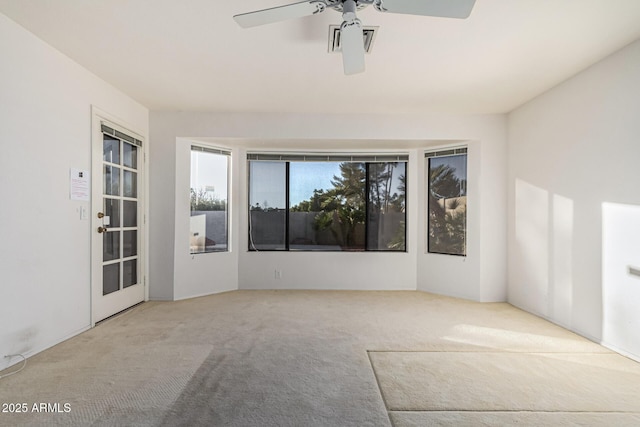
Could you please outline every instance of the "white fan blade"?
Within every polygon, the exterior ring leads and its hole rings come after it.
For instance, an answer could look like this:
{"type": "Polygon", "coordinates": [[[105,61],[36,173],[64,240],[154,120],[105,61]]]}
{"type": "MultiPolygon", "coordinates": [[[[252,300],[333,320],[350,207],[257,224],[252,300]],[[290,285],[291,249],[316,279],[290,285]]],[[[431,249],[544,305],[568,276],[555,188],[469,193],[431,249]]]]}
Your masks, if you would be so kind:
{"type": "Polygon", "coordinates": [[[469,16],[475,4],[475,0],[381,0],[376,5],[376,9],[385,12],[441,17],[464,19],[469,16]]]}
{"type": "Polygon", "coordinates": [[[307,16],[323,12],[326,8],[326,2],[317,0],[309,0],[282,6],[236,15],[232,18],[243,28],[248,28],[307,16]]]}
{"type": "Polygon", "coordinates": [[[364,72],[365,68],[365,55],[363,33],[362,25],[358,19],[349,21],[345,21],[341,26],[340,32],[343,61],[344,73],[348,75],[364,72]]]}

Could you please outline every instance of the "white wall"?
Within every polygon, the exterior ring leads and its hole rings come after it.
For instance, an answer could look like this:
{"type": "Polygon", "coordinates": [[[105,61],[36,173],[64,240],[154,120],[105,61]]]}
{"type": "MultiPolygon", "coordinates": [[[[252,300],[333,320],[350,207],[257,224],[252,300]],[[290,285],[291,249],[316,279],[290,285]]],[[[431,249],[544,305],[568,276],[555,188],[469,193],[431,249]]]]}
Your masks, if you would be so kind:
{"type": "MultiPolygon", "coordinates": [[[[460,257],[426,253],[424,246],[418,249],[418,288],[425,291],[485,302],[502,301],[506,299],[505,265],[506,253],[506,188],[506,123],[501,116],[495,116],[493,122],[487,120],[482,126],[474,127],[467,131],[476,134],[477,138],[466,142],[468,149],[467,242],[467,257],[460,257]]],[[[419,182],[420,188],[419,194],[426,194],[426,181],[421,178],[419,182]]],[[[426,212],[426,200],[421,197],[420,212],[426,212]]],[[[426,221],[421,220],[418,225],[426,227],[426,221]]],[[[425,235],[426,230],[420,230],[421,235],[425,235]]],[[[424,239],[420,243],[426,243],[424,239]]]]}
{"type": "MultiPolygon", "coordinates": [[[[501,115],[478,116],[358,115],[248,114],[151,112],[151,252],[152,298],[167,299],[188,297],[192,292],[200,293],[204,288],[192,289],[193,270],[188,266],[195,261],[186,258],[173,245],[183,233],[188,221],[188,212],[177,207],[176,192],[186,191],[189,164],[176,141],[195,139],[235,148],[236,164],[233,175],[237,192],[231,218],[234,225],[234,250],[227,260],[223,254],[210,254],[196,274],[202,277],[212,277],[236,257],[238,271],[235,285],[240,288],[347,289],[418,289],[486,301],[504,300],[506,296],[506,117],[501,115]],[[242,159],[247,147],[254,150],[292,149],[315,150],[337,149],[346,150],[399,150],[411,153],[409,191],[408,253],[357,253],[347,254],[325,253],[251,253],[247,251],[246,184],[246,164],[242,159]],[[461,141],[471,141],[475,174],[477,198],[469,214],[475,246],[465,261],[466,269],[452,262],[443,262],[440,255],[425,254],[424,157],[424,148],[453,143],[460,145],[461,141]],[[275,279],[274,269],[282,269],[282,279],[275,279]],[[178,189],[173,186],[177,178],[184,182],[178,189]],[[328,277],[326,265],[331,266],[332,272],[328,277]],[[491,237],[483,242],[484,233],[491,237]]],[[[205,285],[211,293],[233,287],[234,276],[226,270],[221,283],[205,285]]]]}
{"type": "MultiPolygon", "coordinates": [[[[508,153],[509,175],[509,301],[522,308],[548,318],[566,327],[596,340],[602,339],[609,345],[639,357],[640,335],[621,332],[638,322],[640,302],[640,280],[616,270],[627,268],[617,263],[613,277],[623,277],[627,286],[603,281],[603,260],[608,258],[602,243],[607,224],[603,223],[603,204],[608,203],[633,206],[640,205],[640,119],[640,41],[630,45],[514,111],[509,116],[509,148],[508,153]],[[620,319],[606,314],[627,310],[620,302],[632,307],[634,313],[620,319]],[[610,291],[609,286],[614,286],[623,293],[614,299],[603,299],[610,291]],[[616,335],[628,338],[611,340],[602,330],[617,331],[616,335]]],[[[616,248],[624,243],[612,243],[616,248]]]]}
{"type": "MultiPolygon", "coordinates": [[[[238,258],[236,249],[237,245],[237,228],[238,221],[234,221],[237,209],[234,205],[239,188],[233,188],[228,201],[231,228],[229,232],[229,245],[230,251],[198,254],[190,254],[189,242],[190,230],[190,184],[191,140],[178,139],[175,145],[176,170],[175,193],[176,197],[175,212],[173,291],[173,296],[175,300],[238,289],[238,258]]],[[[235,171],[238,167],[239,156],[237,150],[223,144],[215,144],[217,148],[232,148],[232,162],[230,166],[231,171],[235,171]]]]}
{"type": "MultiPolygon", "coordinates": [[[[407,252],[394,253],[384,252],[248,252],[246,239],[240,242],[239,267],[239,288],[244,289],[307,289],[330,290],[416,290],[416,253],[418,238],[413,226],[418,220],[418,210],[409,208],[407,212],[407,252]],[[280,276],[276,278],[275,270],[281,272],[280,276]]],[[[406,202],[408,207],[417,205],[418,195],[414,182],[418,151],[414,149],[399,148],[397,152],[410,153],[410,158],[407,168],[408,173],[406,202]]],[[[325,150],[333,142],[299,141],[300,146],[310,151],[325,150]]],[[[244,225],[248,224],[247,209],[241,209],[240,222],[243,226],[240,235],[247,236],[249,231],[244,225]]],[[[347,149],[354,142],[343,141],[335,151],[347,149]]],[[[242,188],[247,188],[246,178],[247,174],[246,168],[241,172],[242,188]]],[[[247,195],[245,191],[241,198],[241,207],[248,206],[247,195]]],[[[387,151],[394,146],[393,142],[381,143],[387,151]]],[[[270,141],[269,145],[277,149],[278,141],[270,141]]],[[[350,152],[359,152],[357,148],[350,152]]]]}
{"type": "MultiPolygon", "coordinates": [[[[89,202],[71,201],[69,195],[69,168],[91,170],[91,105],[96,106],[130,124],[143,134],[148,132],[148,111],[143,107],[67,58],[0,13],[0,142],[2,150],[0,157],[0,237],[0,355],[22,353],[29,356],[90,327],[90,220],[80,220],[80,206],[90,207],[89,202]]],[[[0,370],[8,365],[8,360],[0,356],[0,370]]]]}

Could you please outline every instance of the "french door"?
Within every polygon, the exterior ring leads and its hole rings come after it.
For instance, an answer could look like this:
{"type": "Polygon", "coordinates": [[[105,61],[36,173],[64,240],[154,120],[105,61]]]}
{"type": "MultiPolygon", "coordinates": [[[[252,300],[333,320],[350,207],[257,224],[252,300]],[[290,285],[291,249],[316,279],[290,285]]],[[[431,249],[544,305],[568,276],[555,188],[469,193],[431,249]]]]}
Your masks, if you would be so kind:
{"type": "Polygon", "coordinates": [[[92,194],[92,322],[95,323],[145,300],[143,253],[144,245],[143,231],[143,163],[142,138],[111,123],[94,116],[92,194]]]}

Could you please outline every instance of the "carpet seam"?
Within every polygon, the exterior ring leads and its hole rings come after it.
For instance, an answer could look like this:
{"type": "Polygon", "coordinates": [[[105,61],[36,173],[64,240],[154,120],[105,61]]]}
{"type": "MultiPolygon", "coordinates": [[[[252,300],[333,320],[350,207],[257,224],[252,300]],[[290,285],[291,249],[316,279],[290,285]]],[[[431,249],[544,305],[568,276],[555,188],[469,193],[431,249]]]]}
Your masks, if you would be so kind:
{"type": "MultiPolygon", "coordinates": [[[[385,405],[390,418],[392,413],[419,413],[423,414],[430,413],[498,413],[513,414],[517,413],[562,414],[608,414],[631,415],[635,416],[640,415],[640,411],[633,411],[616,410],[608,411],[568,410],[520,409],[479,409],[449,408],[437,409],[411,408],[403,409],[391,407],[385,399],[385,405]]],[[[449,353],[453,354],[502,355],[532,356],[541,355],[592,356],[618,356],[618,353],[608,352],[541,352],[505,351],[483,351],[461,350],[455,351],[437,350],[433,351],[411,350],[366,350],[374,372],[379,389],[384,398],[384,391],[375,368],[373,361],[373,353],[388,354],[401,353],[430,354],[442,354],[449,353]]]]}
{"type": "Polygon", "coordinates": [[[564,411],[526,410],[522,409],[518,410],[481,410],[455,409],[444,409],[422,410],[418,409],[398,410],[389,409],[388,412],[401,412],[422,413],[439,412],[437,413],[453,412],[476,413],[542,413],[565,414],[617,414],[640,415],[640,412],[630,411],[564,411]]]}
{"type": "Polygon", "coordinates": [[[374,378],[379,392],[387,413],[390,425],[393,427],[396,427],[390,415],[390,409],[381,386],[379,379],[371,358],[369,350],[366,350],[368,360],[371,367],[374,378]]]}
{"type": "Polygon", "coordinates": [[[367,353],[466,353],[489,354],[547,354],[570,355],[619,355],[618,353],[612,352],[543,352],[535,351],[537,352],[525,351],[489,351],[455,350],[367,350],[367,353]]]}

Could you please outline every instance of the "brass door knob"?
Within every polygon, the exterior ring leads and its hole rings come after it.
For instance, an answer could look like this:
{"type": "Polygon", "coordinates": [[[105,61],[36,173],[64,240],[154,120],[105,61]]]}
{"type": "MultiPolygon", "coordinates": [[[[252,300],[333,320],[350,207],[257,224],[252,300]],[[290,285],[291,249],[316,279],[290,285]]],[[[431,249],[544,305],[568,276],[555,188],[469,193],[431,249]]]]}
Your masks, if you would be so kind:
{"type": "Polygon", "coordinates": [[[98,227],[98,233],[103,233],[107,232],[108,229],[104,227],[98,227]]]}

